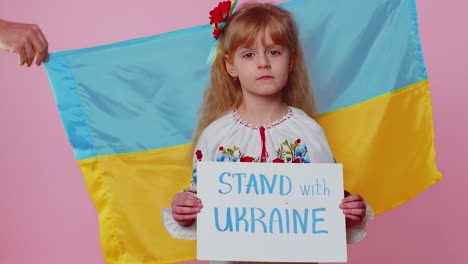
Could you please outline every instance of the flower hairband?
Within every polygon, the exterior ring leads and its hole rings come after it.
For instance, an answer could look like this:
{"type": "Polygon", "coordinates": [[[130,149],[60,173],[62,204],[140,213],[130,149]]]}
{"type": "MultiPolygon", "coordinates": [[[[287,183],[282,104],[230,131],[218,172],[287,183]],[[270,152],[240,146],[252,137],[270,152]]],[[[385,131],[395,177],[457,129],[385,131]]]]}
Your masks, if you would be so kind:
{"type": "Polygon", "coordinates": [[[218,47],[218,40],[226,24],[228,19],[234,12],[238,0],[231,0],[229,1],[224,1],[219,3],[217,7],[210,11],[210,23],[213,28],[213,36],[215,40],[211,48],[209,56],[207,62],[213,63],[213,62],[216,57],[218,50],[217,45],[218,47]]]}
{"type": "Polygon", "coordinates": [[[218,40],[221,33],[221,32],[224,28],[228,19],[234,12],[235,7],[237,3],[237,1],[235,0],[232,0],[228,1],[220,2],[217,7],[216,7],[209,13],[210,15],[210,24],[212,24],[213,28],[213,37],[218,40]]]}

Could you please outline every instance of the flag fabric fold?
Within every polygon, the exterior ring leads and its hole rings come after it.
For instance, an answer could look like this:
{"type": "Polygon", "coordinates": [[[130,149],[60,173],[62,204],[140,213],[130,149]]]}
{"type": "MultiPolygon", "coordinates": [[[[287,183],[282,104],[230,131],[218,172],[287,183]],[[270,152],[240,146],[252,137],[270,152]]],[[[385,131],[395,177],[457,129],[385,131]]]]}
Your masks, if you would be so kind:
{"type": "MultiPolygon", "coordinates": [[[[209,80],[209,65],[206,61],[213,40],[210,24],[178,31],[91,48],[53,53],[46,67],[63,124],[99,216],[102,251],[107,263],[172,263],[195,258],[195,242],[175,239],[166,234],[161,221],[161,208],[168,207],[174,194],[186,187],[190,180],[192,162],[188,159],[192,132],[196,124],[196,114],[202,100],[202,93],[209,80]]],[[[379,214],[408,201],[432,184],[442,179],[435,163],[434,137],[429,86],[419,39],[415,0],[328,0],[295,0],[280,5],[292,12],[297,22],[309,72],[320,113],[317,120],[324,128],[337,161],[344,164],[345,186],[350,192],[361,194],[379,214]]]]}

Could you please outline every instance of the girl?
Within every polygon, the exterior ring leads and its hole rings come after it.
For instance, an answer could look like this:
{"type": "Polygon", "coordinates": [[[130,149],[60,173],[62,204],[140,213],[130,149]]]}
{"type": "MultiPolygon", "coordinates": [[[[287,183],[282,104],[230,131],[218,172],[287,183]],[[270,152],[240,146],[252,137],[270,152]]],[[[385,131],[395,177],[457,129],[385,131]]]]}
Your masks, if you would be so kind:
{"type": "MultiPolygon", "coordinates": [[[[215,38],[219,38],[218,53],[211,68],[211,81],[205,92],[204,99],[200,114],[198,127],[195,132],[193,143],[196,161],[242,162],[335,163],[334,158],[322,129],[312,118],[317,113],[300,45],[296,26],[289,12],[272,4],[259,3],[245,5],[232,14],[231,1],[226,1],[210,12],[211,23],[215,30],[213,34],[215,38]]],[[[184,191],[175,195],[171,205],[172,213],[166,213],[164,221],[167,229],[174,237],[185,238],[196,237],[193,224],[202,207],[202,201],[196,197],[197,176],[195,163],[191,186],[184,191]]],[[[372,210],[359,195],[350,195],[344,198],[340,207],[345,215],[347,224],[347,238],[349,243],[357,242],[366,235],[365,221],[372,217],[372,210]]]]}

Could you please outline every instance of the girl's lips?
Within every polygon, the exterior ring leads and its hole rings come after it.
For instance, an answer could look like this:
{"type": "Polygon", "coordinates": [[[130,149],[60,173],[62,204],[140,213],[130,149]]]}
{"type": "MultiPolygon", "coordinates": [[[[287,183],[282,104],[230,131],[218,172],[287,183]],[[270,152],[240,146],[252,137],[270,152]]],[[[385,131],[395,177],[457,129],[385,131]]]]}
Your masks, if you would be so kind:
{"type": "Polygon", "coordinates": [[[274,77],[270,76],[262,76],[256,80],[266,80],[271,79],[274,77]]]}

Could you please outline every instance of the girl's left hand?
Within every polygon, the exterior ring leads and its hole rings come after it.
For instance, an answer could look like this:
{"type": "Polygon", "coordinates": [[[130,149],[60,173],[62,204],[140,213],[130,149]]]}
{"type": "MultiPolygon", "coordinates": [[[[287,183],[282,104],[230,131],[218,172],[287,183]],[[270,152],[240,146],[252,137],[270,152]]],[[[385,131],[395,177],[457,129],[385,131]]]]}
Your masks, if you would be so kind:
{"type": "Polygon", "coordinates": [[[347,227],[353,226],[361,223],[366,214],[366,205],[363,199],[360,195],[355,194],[345,197],[340,205],[340,207],[345,215],[346,219],[346,223],[347,227]]]}

